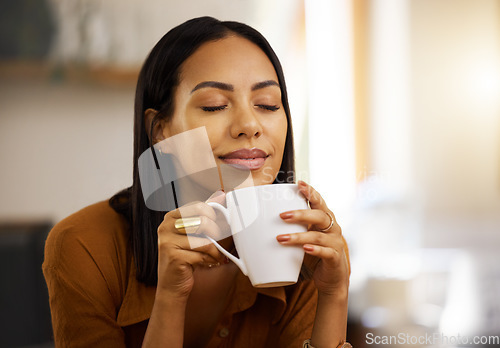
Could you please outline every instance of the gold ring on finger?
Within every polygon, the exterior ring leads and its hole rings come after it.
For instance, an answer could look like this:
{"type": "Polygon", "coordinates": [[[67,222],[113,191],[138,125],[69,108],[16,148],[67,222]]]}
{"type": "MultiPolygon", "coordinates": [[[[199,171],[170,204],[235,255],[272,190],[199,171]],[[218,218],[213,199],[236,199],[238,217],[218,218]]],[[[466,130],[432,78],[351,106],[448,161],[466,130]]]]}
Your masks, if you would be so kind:
{"type": "Polygon", "coordinates": [[[323,229],[319,229],[318,231],[322,232],[326,232],[330,230],[333,226],[334,222],[334,219],[331,213],[327,212],[325,212],[328,216],[330,218],[330,222],[329,226],[323,229]]]}
{"type": "Polygon", "coordinates": [[[174,226],[179,232],[184,233],[191,233],[195,232],[197,228],[201,225],[201,217],[199,216],[197,217],[192,217],[176,219],[174,223],[174,226]]]}

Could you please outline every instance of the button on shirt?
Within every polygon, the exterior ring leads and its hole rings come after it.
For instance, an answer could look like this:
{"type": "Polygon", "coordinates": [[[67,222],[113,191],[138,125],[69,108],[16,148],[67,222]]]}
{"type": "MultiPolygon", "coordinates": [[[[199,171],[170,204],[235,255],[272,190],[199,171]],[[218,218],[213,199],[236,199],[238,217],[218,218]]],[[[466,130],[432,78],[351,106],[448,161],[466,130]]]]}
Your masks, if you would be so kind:
{"type": "Polygon", "coordinates": [[[223,327],[219,332],[219,336],[222,338],[224,338],[228,336],[229,334],[229,329],[227,327],[223,327]]]}

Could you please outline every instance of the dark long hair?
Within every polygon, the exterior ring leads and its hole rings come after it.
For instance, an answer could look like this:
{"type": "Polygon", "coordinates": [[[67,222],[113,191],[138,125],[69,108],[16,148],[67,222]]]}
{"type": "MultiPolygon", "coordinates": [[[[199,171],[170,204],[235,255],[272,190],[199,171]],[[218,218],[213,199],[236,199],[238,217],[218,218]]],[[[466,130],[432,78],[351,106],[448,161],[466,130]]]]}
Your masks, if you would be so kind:
{"type": "Polygon", "coordinates": [[[232,34],[246,39],[257,45],[267,56],[273,65],[277,75],[281,91],[282,102],[288,123],[283,159],[275,182],[289,183],[295,182],[293,134],[285,80],[281,65],[275,53],[268,42],[259,32],[247,25],[231,21],[222,21],[209,17],[200,17],[188,21],[174,28],[164,35],[154,47],[147,58],[139,74],[135,97],[134,128],[133,182],[132,186],[114,195],[109,202],[112,208],[127,217],[130,227],[130,241],[137,272],[137,280],[147,285],[156,285],[158,260],[157,229],[163,219],[165,212],[152,211],[146,207],[140,185],[138,167],[138,157],[152,145],[152,137],[148,136],[144,115],[146,110],[150,108],[158,111],[152,121],[151,130],[158,121],[171,117],[175,108],[174,101],[175,90],[179,83],[180,70],[183,63],[189,57],[204,43],[221,39],[232,34]]]}

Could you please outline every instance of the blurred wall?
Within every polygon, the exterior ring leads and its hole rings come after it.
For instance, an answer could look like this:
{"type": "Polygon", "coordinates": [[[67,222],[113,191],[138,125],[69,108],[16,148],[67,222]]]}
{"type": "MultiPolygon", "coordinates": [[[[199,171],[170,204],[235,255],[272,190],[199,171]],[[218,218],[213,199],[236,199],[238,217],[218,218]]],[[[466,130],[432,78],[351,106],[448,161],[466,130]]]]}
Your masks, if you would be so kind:
{"type": "MultiPolygon", "coordinates": [[[[357,132],[367,140],[365,164],[366,172],[358,173],[360,180],[351,224],[342,225],[350,246],[352,269],[350,288],[350,320],[359,320],[367,330],[389,334],[406,333],[420,335],[428,331],[456,335],[491,333],[498,335],[500,274],[498,251],[500,247],[500,0],[358,0],[358,16],[367,21],[358,30],[366,35],[358,44],[366,55],[357,61],[367,73],[357,78],[365,84],[356,98],[367,102],[359,110],[366,113],[368,124],[366,132],[357,132]]],[[[363,342],[355,342],[360,346],[370,346],[363,342]]]]}
{"type": "Polygon", "coordinates": [[[229,19],[247,22],[255,22],[255,16],[260,5],[258,1],[229,1],[225,0],[203,1],[190,0],[186,1],[173,1],[149,0],[140,2],[132,0],[78,0],[74,1],[56,0],[50,0],[59,29],[56,35],[52,54],[52,58],[62,62],[79,61],[94,64],[99,64],[125,66],[136,66],[141,64],[149,51],[167,30],[193,17],[209,15],[225,20],[229,19]]]}
{"type": "Polygon", "coordinates": [[[414,190],[423,207],[422,233],[424,245],[448,247],[500,246],[500,2],[496,0],[413,0],[410,7],[411,39],[411,70],[412,150],[411,155],[415,175],[414,190]]]}
{"type": "Polygon", "coordinates": [[[22,77],[4,77],[0,80],[0,139],[2,167],[0,175],[0,188],[2,195],[0,202],[0,218],[7,219],[41,218],[58,219],[92,202],[104,199],[131,183],[132,147],[132,127],[133,87],[121,88],[87,84],[47,81],[43,78],[22,77]]]}

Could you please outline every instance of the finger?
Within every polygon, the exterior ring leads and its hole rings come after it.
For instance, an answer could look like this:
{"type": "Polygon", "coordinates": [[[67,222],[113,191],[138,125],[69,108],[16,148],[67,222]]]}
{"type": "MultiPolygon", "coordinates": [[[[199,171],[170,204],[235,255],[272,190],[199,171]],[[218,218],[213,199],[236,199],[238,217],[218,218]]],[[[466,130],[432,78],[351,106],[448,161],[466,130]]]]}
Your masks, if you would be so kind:
{"type": "MultiPolygon", "coordinates": [[[[316,209],[308,209],[306,210],[301,210],[289,211],[281,213],[280,216],[285,222],[290,223],[294,223],[311,225],[321,230],[327,228],[332,223],[333,213],[332,218],[326,213],[324,211],[316,209]]],[[[333,225],[329,230],[324,232],[336,231],[340,231],[340,227],[333,219],[333,225]]]]}
{"type": "Polygon", "coordinates": [[[325,265],[329,265],[331,267],[337,267],[338,265],[342,265],[345,273],[346,279],[346,283],[349,284],[350,267],[348,258],[345,250],[337,250],[321,246],[311,245],[305,244],[303,248],[307,256],[312,256],[317,258],[321,260],[325,265]]]}
{"type": "Polygon", "coordinates": [[[168,255],[170,263],[179,264],[188,264],[192,266],[199,265],[215,265],[221,262],[210,255],[205,253],[201,253],[196,251],[186,250],[179,250],[168,255]]]}
{"type": "Polygon", "coordinates": [[[278,236],[277,239],[282,245],[287,245],[291,246],[293,245],[302,246],[303,250],[308,254],[319,258],[331,265],[337,264],[345,257],[342,242],[335,241],[332,237],[323,233],[313,231],[307,236],[308,232],[304,233],[278,236]],[[290,238],[290,236],[294,236],[296,238],[290,238]],[[295,236],[297,235],[305,235],[303,236],[295,236]],[[304,242],[309,241],[311,242],[304,242]]]}
{"type": "Polygon", "coordinates": [[[175,235],[171,235],[169,239],[160,243],[159,246],[162,253],[166,252],[169,254],[174,253],[178,251],[192,251],[198,253],[205,254],[209,256],[216,262],[221,262],[221,263],[225,261],[225,257],[209,240],[204,237],[195,236],[175,235]]]}
{"type": "Polygon", "coordinates": [[[199,235],[208,236],[215,240],[221,240],[230,236],[231,236],[231,230],[225,226],[221,226],[218,222],[225,222],[225,220],[217,221],[217,222],[203,216],[201,218],[201,223],[198,228],[195,232],[195,235],[199,235]]]}
{"type": "Polygon", "coordinates": [[[336,217],[329,209],[321,195],[310,185],[300,180],[298,183],[299,190],[305,197],[309,201],[311,209],[317,209],[327,211],[331,214],[335,224],[337,224],[336,217]]]}
{"type": "Polygon", "coordinates": [[[193,203],[181,207],[170,212],[166,214],[164,220],[171,219],[176,220],[176,219],[203,215],[215,221],[216,219],[216,214],[213,208],[207,204],[203,202],[193,202],[193,203]]]}
{"type": "Polygon", "coordinates": [[[217,215],[213,208],[202,202],[196,202],[177,209],[166,214],[162,223],[162,225],[172,227],[177,233],[184,234],[191,234],[207,232],[213,233],[212,237],[215,239],[223,238],[224,236],[217,234],[220,232],[220,228],[216,228],[215,221],[222,224],[226,221],[221,219],[217,220],[217,215]]]}
{"type": "Polygon", "coordinates": [[[334,235],[316,231],[307,231],[309,232],[287,234],[279,235],[276,238],[279,243],[285,245],[306,245],[306,244],[325,247],[332,248],[338,250],[342,250],[344,245],[343,240],[341,236],[334,235]]]}
{"type": "Polygon", "coordinates": [[[192,249],[194,251],[208,255],[219,263],[224,263],[226,260],[226,256],[221,253],[215,246],[214,244],[209,241],[205,238],[198,238],[201,239],[205,239],[205,241],[208,241],[208,244],[204,244],[198,247],[192,249]]]}
{"type": "Polygon", "coordinates": [[[310,204],[311,209],[315,209],[326,210],[328,209],[325,202],[319,193],[310,185],[301,180],[298,181],[298,186],[299,190],[309,202],[310,204]]]}
{"type": "Polygon", "coordinates": [[[208,236],[216,240],[220,240],[228,237],[231,235],[231,231],[228,227],[224,220],[218,219],[220,220],[215,221],[205,216],[198,216],[194,217],[183,218],[174,220],[170,219],[162,224],[162,228],[166,228],[174,232],[175,234],[186,235],[190,238],[194,236],[208,236]]]}
{"type": "Polygon", "coordinates": [[[333,264],[338,264],[345,257],[342,250],[337,250],[332,248],[316,245],[306,244],[302,247],[306,253],[316,257],[320,258],[328,263],[333,264]]]}

